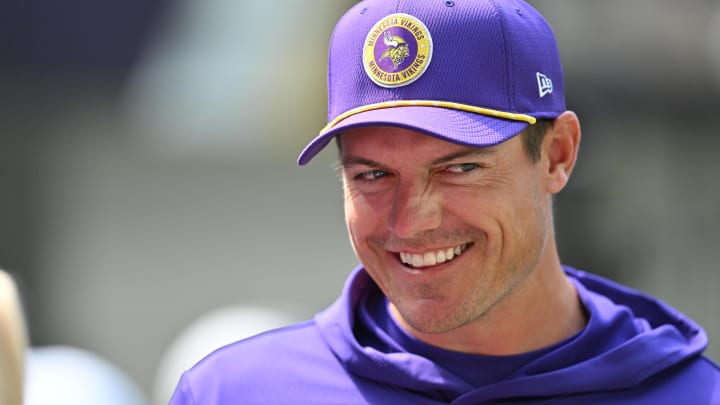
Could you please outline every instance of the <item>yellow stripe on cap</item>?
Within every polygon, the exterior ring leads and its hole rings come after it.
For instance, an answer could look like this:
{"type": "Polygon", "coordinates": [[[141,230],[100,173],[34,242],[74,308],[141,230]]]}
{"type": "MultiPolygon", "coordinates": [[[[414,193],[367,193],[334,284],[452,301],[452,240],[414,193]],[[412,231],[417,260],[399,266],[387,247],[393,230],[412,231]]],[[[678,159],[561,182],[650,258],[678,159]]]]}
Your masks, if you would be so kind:
{"type": "Polygon", "coordinates": [[[323,133],[329,130],[343,120],[351,116],[364,112],[381,109],[398,107],[413,106],[435,107],[452,109],[484,115],[504,119],[527,122],[532,125],[536,123],[536,118],[525,114],[518,114],[458,103],[445,101],[421,100],[395,100],[361,106],[347,111],[339,115],[325,126],[319,133],[323,133]]]}

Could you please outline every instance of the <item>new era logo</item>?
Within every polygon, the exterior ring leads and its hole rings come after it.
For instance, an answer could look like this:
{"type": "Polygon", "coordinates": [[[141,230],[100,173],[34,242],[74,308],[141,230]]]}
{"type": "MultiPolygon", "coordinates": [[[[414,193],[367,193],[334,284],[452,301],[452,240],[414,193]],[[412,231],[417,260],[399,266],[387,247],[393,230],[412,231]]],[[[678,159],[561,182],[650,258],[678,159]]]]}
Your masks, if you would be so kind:
{"type": "Polygon", "coordinates": [[[550,78],[539,72],[536,73],[539,92],[541,98],[548,94],[551,94],[553,90],[553,86],[552,81],[550,78]]]}

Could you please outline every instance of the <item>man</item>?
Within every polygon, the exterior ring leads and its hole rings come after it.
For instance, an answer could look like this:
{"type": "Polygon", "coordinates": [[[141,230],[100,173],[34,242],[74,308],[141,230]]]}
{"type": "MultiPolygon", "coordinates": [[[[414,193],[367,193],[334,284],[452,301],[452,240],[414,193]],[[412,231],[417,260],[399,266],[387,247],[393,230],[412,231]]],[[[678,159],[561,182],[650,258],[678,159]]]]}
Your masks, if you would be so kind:
{"type": "Polygon", "coordinates": [[[411,1],[365,0],[348,11],[336,26],[329,49],[329,123],[298,157],[302,166],[334,139],[338,144],[345,199],[345,217],[352,245],[362,265],[351,274],[340,299],[310,321],[263,334],[218,350],[184,374],[170,404],[231,404],[242,403],[303,404],[431,404],[528,403],[584,404],[590,403],[695,404],[720,403],[720,370],[702,354],[708,339],[701,327],[664,303],[601,278],[561,265],[555,244],[551,197],[564,188],[575,165],[580,138],[579,119],[565,108],[562,70],[553,33],[539,12],[520,0],[411,1]]]}

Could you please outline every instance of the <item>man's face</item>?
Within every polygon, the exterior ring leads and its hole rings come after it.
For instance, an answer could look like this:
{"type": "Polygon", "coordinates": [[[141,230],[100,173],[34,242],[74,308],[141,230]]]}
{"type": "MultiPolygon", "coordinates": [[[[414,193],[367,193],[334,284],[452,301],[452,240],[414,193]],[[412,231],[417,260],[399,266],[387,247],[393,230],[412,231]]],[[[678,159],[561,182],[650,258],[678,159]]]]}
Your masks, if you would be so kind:
{"type": "Polygon", "coordinates": [[[542,166],[531,162],[518,136],[491,148],[472,148],[447,142],[410,130],[388,127],[369,127],[352,130],[342,135],[341,162],[344,185],[346,223],[354,250],[365,267],[406,323],[422,333],[441,333],[465,325],[480,317],[511,294],[539,262],[551,229],[550,198],[543,185],[542,166]]]}

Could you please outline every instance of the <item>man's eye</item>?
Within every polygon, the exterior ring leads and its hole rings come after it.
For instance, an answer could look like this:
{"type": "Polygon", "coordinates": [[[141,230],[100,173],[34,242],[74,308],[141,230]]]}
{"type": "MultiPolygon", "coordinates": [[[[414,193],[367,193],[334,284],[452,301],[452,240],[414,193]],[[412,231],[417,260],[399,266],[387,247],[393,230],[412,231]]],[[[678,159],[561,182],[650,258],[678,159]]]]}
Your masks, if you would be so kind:
{"type": "Polygon", "coordinates": [[[370,181],[379,179],[383,177],[387,176],[387,172],[383,170],[373,170],[369,171],[360,173],[356,176],[355,177],[357,180],[370,181]]]}
{"type": "Polygon", "coordinates": [[[448,166],[446,170],[453,173],[465,173],[470,172],[476,170],[479,166],[478,164],[472,163],[461,163],[457,164],[453,164],[449,166],[448,166]]]}

